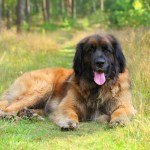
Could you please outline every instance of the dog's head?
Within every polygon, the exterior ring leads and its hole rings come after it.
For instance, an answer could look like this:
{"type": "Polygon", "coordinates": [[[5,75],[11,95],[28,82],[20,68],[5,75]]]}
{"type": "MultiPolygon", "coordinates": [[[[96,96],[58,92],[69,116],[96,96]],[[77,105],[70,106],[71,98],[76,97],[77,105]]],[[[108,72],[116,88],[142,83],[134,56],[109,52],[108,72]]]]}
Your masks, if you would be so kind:
{"type": "Polygon", "coordinates": [[[91,80],[95,81],[95,83],[99,85],[103,85],[108,79],[113,79],[118,76],[119,73],[123,73],[125,68],[125,58],[122,52],[121,46],[117,40],[114,36],[110,35],[103,36],[99,34],[95,34],[87,37],[80,41],[77,45],[76,51],[74,59],[74,63],[73,67],[75,72],[75,76],[78,78],[82,77],[88,79],[86,80],[91,80]]]}

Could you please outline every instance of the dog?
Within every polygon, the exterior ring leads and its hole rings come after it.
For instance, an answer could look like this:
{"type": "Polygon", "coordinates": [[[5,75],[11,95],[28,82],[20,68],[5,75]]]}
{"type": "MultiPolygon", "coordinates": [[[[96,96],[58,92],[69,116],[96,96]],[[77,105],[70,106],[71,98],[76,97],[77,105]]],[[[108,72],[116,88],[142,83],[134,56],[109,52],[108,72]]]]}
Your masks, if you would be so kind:
{"type": "Polygon", "coordinates": [[[7,114],[16,113],[16,115],[24,114],[25,110],[28,110],[30,112],[34,112],[40,115],[46,114],[52,120],[60,127],[63,129],[75,129],[79,127],[79,122],[84,121],[90,121],[94,120],[102,122],[107,122],[109,125],[109,127],[115,127],[119,125],[124,125],[128,123],[131,117],[135,115],[136,112],[134,108],[132,103],[131,90],[131,82],[128,70],[126,65],[126,61],[120,45],[117,39],[111,35],[107,35],[95,34],[84,38],[77,44],[74,58],[73,63],[73,69],[56,68],[44,69],[28,72],[19,77],[10,87],[2,97],[0,103],[0,111],[7,114]]]}

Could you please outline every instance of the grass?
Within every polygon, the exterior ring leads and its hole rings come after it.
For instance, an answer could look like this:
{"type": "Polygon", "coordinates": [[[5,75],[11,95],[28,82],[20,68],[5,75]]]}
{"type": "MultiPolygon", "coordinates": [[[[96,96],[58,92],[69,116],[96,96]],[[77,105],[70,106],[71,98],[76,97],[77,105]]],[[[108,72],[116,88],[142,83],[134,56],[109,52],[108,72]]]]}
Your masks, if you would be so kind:
{"type": "MultiPolygon", "coordinates": [[[[127,59],[128,66],[132,77],[133,87],[133,102],[138,111],[137,115],[129,125],[123,128],[110,129],[105,125],[94,122],[89,122],[81,123],[80,127],[77,131],[65,132],[61,132],[59,128],[49,120],[44,121],[30,120],[13,121],[5,120],[0,120],[0,149],[13,150],[19,149],[24,150],[30,149],[31,150],[65,149],[65,150],[72,149],[78,150],[89,149],[96,150],[100,149],[125,150],[148,150],[150,146],[150,106],[150,64],[150,53],[149,49],[150,45],[150,31],[145,29],[138,29],[136,30],[128,29],[118,31],[106,31],[113,34],[120,40],[127,59]]],[[[98,29],[86,31],[56,31],[50,34],[36,34],[38,33],[17,35],[12,32],[5,32],[0,38],[0,95],[5,91],[14,80],[16,78],[24,72],[31,70],[50,67],[60,67],[71,68],[75,45],[80,39],[88,34],[98,32],[98,29]]]]}

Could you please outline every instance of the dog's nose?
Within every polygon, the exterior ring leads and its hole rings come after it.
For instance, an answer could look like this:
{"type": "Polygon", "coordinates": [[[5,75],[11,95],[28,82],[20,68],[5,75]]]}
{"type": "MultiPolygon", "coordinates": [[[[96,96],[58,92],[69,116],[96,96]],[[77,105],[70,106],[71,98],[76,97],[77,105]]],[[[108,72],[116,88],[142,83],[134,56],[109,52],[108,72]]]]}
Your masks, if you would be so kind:
{"type": "Polygon", "coordinates": [[[103,59],[100,59],[96,60],[95,64],[97,68],[102,68],[105,62],[105,60],[103,59]]]}

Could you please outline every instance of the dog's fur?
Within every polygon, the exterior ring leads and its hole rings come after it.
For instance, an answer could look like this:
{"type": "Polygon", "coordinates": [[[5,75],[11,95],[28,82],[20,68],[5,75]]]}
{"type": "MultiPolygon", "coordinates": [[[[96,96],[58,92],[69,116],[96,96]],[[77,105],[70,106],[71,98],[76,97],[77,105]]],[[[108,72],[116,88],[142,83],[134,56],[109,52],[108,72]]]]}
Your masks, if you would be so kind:
{"type": "Polygon", "coordinates": [[[45,69],[29,72],[24,74],[15,81],[2,97],[2,99],[0,102],[0,110],[7,113],[17,113],[24,109],[24,107],[31,109],[41,114],[43,112],[49,116],[56,124],[62,128],[78,128],[79,121],[96,120],[108,122],[110,127],[113,127],[119,124],[122,125],[128,123],[130,117],[134,115],[135,111],[132,104],[131,97],[131,87],[129,74],[126,66],[125,59],[123,54],[119,43],[113,36],[109,35],[103,36],[99,34],[95,34],[97,35],[92,35],[80,41],[77,47],[74,59],[73,70],[63,69],[64,68],[52,69],[45,69]],[[106,77],[106,82],[102,85],[97,85],[94,81],[94,71],[99,72],[104,72],[106,77]],[[95,60],[99,60],[101,58],[105,60],[104,65],[98,68],[95,64],[95,60]]]}

